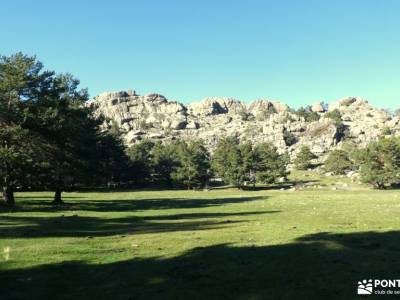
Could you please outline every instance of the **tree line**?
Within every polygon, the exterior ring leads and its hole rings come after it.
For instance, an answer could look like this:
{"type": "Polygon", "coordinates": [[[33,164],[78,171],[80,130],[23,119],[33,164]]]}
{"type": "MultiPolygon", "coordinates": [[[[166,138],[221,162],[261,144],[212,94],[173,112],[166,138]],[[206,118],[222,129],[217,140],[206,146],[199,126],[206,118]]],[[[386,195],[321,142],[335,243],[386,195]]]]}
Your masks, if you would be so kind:
{"type": "Polygon", "coordinates": [[[338,175],[354,171],[359,173],[362,182],[378,189],[383,189],[389,187],[400,187],[400,138],[392,136],[384,135],[376,141],[371,142],[365,148],[358,148],[350,142],[346,144],[340,149],[331,151],[324,163],[324,169],[338,175]]]}
{"type": "MultiPolygon", "coordinates": [[[[250,142],[240,143],[238,139],[233,137],[220,139],[212,156],[201,140],[194,140],[190,141],[176,140],[165,142],[144,140],[126,149],[126,154],[129,158],[125,167],[125,173],[130,175],[124,177],[134,186],[154,185],[158,186],[173,187],[198,188],[207,186],[212,178],[218,177],[225,183],[241,188],[244,184],[267,183],[274,183],[278,178],[286,177],[289,158],[287,154],[279,154],[277,148],[270,143],[261,143],[254,145],[250,142]]],[[[119,172],[124,172],[121,168],[119,172]]]]}
{"type": "Polygon", "coordinates": [[[127,149],[122,142],[117,128],[110,130],[102,130],[101,126],[104,122],[104,116],[97,117],[85,103],[88,99],[87,89],[79,89],[79,81],[70,74],[61,74],[44,69],[43,64],[33,57],[18,53],[0,58],[0,177],[3,190],[3,200],[11,205],[15,202],[14,193],[16,189],[41,189],[54,191],[54,204],[62,203],[62,192],[69,189],[78,189],[82,187],[155,185],[195,187],[206,186],[211,176],[220,176],[226,182],[241,187],[245,181],[271,182],[279,176],[285,176],[287,159],[278,153],[276,148],[269,144],[261,144],[254,147],[250,144],[241,145],[235,138],[221,140],[212,160],[202,141],[174,141],[163,143],[146,140],[127,149]]]}
{"type": "MultiPolygon", "coordinates": [[[[105,120],[103,116],[96,117],[91,108],[84,104],[88,99],[87,89],[79,89],[79,81],[70,74],[61,74],[44,69],[43,64],[33,57],[18,53],[13,55],[0,57],[0,178],[3,189],[3,200],[11,205],[15,202],[14,193],[17,188],[50,190],[54,191],[54,204],[62,203],[62,192],[66,190],[93,187],[122,186],[126,187],[151,185],[169,187],[176,186],[190,188],[207,186],[212,178],[221,178],[225,184],[230,184],[241,188],[244,184],[273,183],[278,179],[288,175],[289,154],[278,151],[271,143],[259,143],[241,142],[233,137],[222,138],[211,155],[201,140],[195,141],[172,140],[168,142],[157,142],[145,140],[126,149],[117,126],[108,131],[101,128],[105,120]]],[[[379,140],[362,149],[348,151],[344,148],[332,152],[325,162],[325,170],[340,174],[353,170],[360,171],[362,181],[379,188],[400,183],[400,144],[398,139],[392,137],[379,140]]],[[[316,157],[306,145],[300,149],[293,162],[296,169],[306,169],[313,168],[313,161],[316,157]]],[[[336,114],[331,117],[339,120],[336,114]]]]}

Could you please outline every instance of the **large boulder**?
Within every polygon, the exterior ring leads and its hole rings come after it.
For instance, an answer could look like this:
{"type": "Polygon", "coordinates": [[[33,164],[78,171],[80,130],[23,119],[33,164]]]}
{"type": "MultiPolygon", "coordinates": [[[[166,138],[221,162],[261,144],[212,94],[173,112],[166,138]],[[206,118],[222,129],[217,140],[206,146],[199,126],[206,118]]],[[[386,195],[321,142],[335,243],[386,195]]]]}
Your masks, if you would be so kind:
{"type": "Polygon", "coordinates": [[[325,110],[321,102],[317,102],[315,103],[311,106],[311,110],[312,112],[323,113],[325,110]]]}
{"type": "Polygon", "coordinates": [[[188,109],[190,114],[197,116],[206,116],[222,114],[231,113],[238,113],[241,111],[246,110],[246,105],[240,101],[233,98],[225,97],[208,97],[197,103],[193,103],[188,105],[188,109]]]}

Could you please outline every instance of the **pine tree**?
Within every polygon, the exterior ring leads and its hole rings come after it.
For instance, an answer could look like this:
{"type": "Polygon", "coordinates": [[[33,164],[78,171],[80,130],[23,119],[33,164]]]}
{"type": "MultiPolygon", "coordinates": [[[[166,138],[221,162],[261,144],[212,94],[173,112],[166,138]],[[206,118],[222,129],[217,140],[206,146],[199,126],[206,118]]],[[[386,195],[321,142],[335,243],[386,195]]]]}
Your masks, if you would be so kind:
{"type": "Polygon", "coordinates": [[[257,165],[256,163],[257,178],[259,182],[270,184],[275,182],[279,178],[288,176],[287,175],[288,154],[279,154],[276,147],[269,143],[261,143],[256,145],[254,151],[256,159],[257,165]]]}
{"type": "Polygon", "coordinates": [[[324,169],[328,172],[332,172],[332,173],[337,175],[342,174],[346,174],[346,172],[351,171],[354,167],[354,165],[350,158],[349,153],[348,153],[344,150],[334,150],[329,153],[329,155],[327,158],[324,163],[324,169]]]}
{"type": "Polygon", "coordinates": [[[255,184],[256,181],[264,183],[273,183],[276,179],[288,175],[286,170],[289,159],[287,154],[279,154],[276,147],[269,143],[260,143],[254,147],[249,142],[240,144],[235,138],[228,138],[220,141],[216,149],[212,158],[212,166],[215,173],[220,176],[227,183],[232,184],[240,188],[246,181],[255,184]]]}
{"type": "Polygon", "coordinates": [[[389,185],[400,184],[400,142],[399,138],[380,139],[379,141],[370,143],[367,147],[360,152],[359,160],[361,181],[369,184],[378,189],[382,189],[389,185]]]}
{"type": "Polygon", "coordinates": [[[105,183],[108,187],[118,185],[122,182],[126,182],[129,181],[129,159],[125,152],[125,147],[119,135],[112,132],[105,131],[100,134],[98,140],[96,158],[98,165],[97,169],[94,173],[96,176],[96,182],[101,184],[105,183]]]}
{"type": "Polygon", "coordinates": [[[151,181],[154,170],[153,148],[155,148],[155,143],[151,141],[146,139],[134,145],[127,149],[127,154],[130,160],[130,173],[129,177],[138,185],[142,185],[146,183],[151,181]]]}
{"type": "Polygon", "coordinates": [[[312,160],[316,158],[316,155],[312,153],[309,147],[307,146],[302,146],[296,157],[294,161],[295,167],[296,169],[301,170],[306,170],[312,167],[313,166],[312,161],[312,160]]]}
{"type": "Polygon", "coordinates": [[[176,170],[179,165],[179,161],[178,150],[180,141],[171,141],[173,142],[163,144],[160,142],[156,143],[152,152],[153,158],[154,172],[153,177],[153,181],[159,185],[165,185],[169,187],[172,187],[174,183],[173,174],[176,170]]]}
{"type": "Polygon", "coordinates": [[[209,155],[202,141],[190,141],[189,143],[181,142],[178,144],[177,151],[179,162],[179,164],[175,171],[172,174],[172,178],[186,186],[188,189],[192,188],[196,186],[205,186],[208,179],[210,172],[209,173],[210,166],[209,155]]]}
{"type": "Polygon", "coordinates": [[[242,171],[244,174],[245,180],[253,184],[253,188],[255,186],[256,180],[257,157],[254,152],[252,144],[249,142],[245,142],[241,144],[240,143],[239,148],[242,161],[242,171]]]}
{"type": "Polygon", "coordinates": [[[49,86],[48,82],[53,77],[53,72],[42,72],[42,64],[33,57],[26,56],[21,53],[17,53],[8,57],[4,56],[0,57],[0,173],[3,189],[3,200],[10,205],[14,205],[14,192],[16,185],[27,179],[27,169],[32,168],[34,163],[38,161],[43,155],[41,149],[44,144],[35,128],[31,128],[30,122],[32,119],[28,109],[30,105],[45,95],[49,86]]]}
{"type": "Polygon", "coordinates": [[[221,140],[220,140],[214,153],[212,160],[212,167],[215,173],[223,179],[225,183],[234,185],[240,189],[245,181],[246,181],[248,173],[244,166],[242,154],[240,150],[239,143],[236,138],[226,138],[221,140]]]}
{"type": "Polygon", "coordinates": [[[43,178],[43,183],[49,188],[55,190],[54,200],[53,204],[62,204],[62,192],[66,189],[78,185],[94,185],[97,177],[94,175],[97,170],[97,165],[96,156],[98,153],[97,145],[99,138],[99,129],[102,119],[95,118],[91,109],[83,105],[88,98],[87,90],[78,90],[79,81],[69,74],[60,74],[53,77],[49,88],[46,94],[29,107],[31,114],[37,116],[33,119],[31,127],[35,127],[48,142],[50,151],[48,152],[47,167],[42,170],[43,178]]]}

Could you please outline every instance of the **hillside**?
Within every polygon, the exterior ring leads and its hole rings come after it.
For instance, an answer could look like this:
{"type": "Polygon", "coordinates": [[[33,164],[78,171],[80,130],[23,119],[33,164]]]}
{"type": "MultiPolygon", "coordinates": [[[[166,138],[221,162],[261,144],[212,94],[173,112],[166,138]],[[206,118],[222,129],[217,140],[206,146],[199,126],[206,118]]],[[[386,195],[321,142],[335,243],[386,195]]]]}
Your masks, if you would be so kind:
{"type": "Polygon", "coordinates": [[[219,138],[226,136],[237,136],[241,141],[249,140],[253,142],[270,141],[282,152],[287,151],[293,156],[301,145],[309,145],[312,151],[319,156],[323,155],[333,148],[341,147],[344,141],[350,141],[357,145],[362,146],[384,134],[388,134],[388,127],[392,135],[400,135],[400,117],[391,115],[385,111],[372,106],[367,101],[357,97],[347,97],[332,103],[327,107],[320,103],[313,103],[310,110],[316,120],[310,121],[285,104],[264,99],[257,100],[248,105],[239,100],[225,97],[208,97],[199,102],[186,105],[175,101],[169,101],[164,96],[157,94],[139,95],[134,91],[121,91],[119,92],[103,93],[88,101],[87,105],[95,108],[97,114],[103,114],[107,119],[103,127],[118,126],[126,144],[131,145],[146,138],[157,140],[186,139],[203,139],[208,147],[212,150],[219,138]],[[341,116],[341,128],[328,112],[339,111],[341,116]]]}

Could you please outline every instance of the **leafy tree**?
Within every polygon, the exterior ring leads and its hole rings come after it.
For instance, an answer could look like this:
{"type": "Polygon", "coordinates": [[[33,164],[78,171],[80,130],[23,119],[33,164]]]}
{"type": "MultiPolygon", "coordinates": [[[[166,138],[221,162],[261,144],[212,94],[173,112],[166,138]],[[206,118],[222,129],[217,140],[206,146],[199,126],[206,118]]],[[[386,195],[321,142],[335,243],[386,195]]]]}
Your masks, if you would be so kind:
{"type": "Polygon", "coordinates": [[[38,133],[31,129],[29,125],[30,116],[27,109],[29,104],[35,102],[47,92],[48,82],[53,76],[53,72],[42,72],[42,64],[33,57],[24,56],[21,52],[8,57],[4,56],[0,57],[0,173],[3,189],[3,200],[8,204],[12,205],[14,202],[14,190],[16,185],[27,177],[26,168],[31,168],[35,160],[42,156],[41,145],[42,140],[39,138],[38,133]]]}
{"type": "Polygon", "coordinates": [[[84,105],[88,97],[87,91],[78,89],[79,81],[69,74],[59,74],[52,78],[47,93],[34,104],[29,107],[31,114],[36,116],[31,123],[31,127],[33,127],[44,136],[51,147],[48,156],[48,167],[42,171],[44,180],[42,184],[55,191],[54,204],[58,204],[62,203],[62,192],[68,188],[78,185],[93,185],[97,176],[93,176],[97,170],[97,165],[96,156],[98,153],[97,143],[99,139],[99,127],[102,121],[94,117],[92,110],[84,105]]]}
{"type": "Polygon", "coordinates": [[[165,185],[169,187],[173,186],[174,180],[172,175],[176,170],[179,165],[178,149],[181,141],[173,141],[165,144],[160,142],[156,143],[152,152],[154,168],[153,181],[158,184],[165,185]]]}
{"type": "Polygon", "coordinates": [[[400,140],[397,138],[380,139],[379,141],[370,143],[366,148],[362,150],[359,157],[360,161],[360,171],[361,181],[369,184],[379,189],[383,189],[388,185],[398,184],[400,181],[400,140]]]}
{"type": "Polygon", "coordinates": [[[239,145],[239,149],[241,157],[242,163],[242,170],[244,173],[244,178],[255,186],[256,180],[257,180],[256,176],[256,172],[257,158],[253,150],[253,145],[249,142],[244,142],[239,145]]]}
{"type": "Polygon", "coordinates": [[[221,177],[226,183],[235,185],[240,188],[247,179],[248,171],[244,167],[242,154],[239,147],[239,141],[235,138],[230,137],[220,140],[214,153],[212,160],[212,167],[215,173],[221,177]]]}
{"type": "Polygon", "coordinates": [[[294,161],[295,168],[299,170],[306,170],[312,167],[313,167],[312,160],[316,158],[316,156],[315,154],[311,152],[310,148],[307,146],[302,146],[296,157],[294,161]]]}
{"type": "Polygon", "coordinates": [[[3,188],[3,199],[7,205],[14,205],[14,194],[15,187],[19,182],[20,184],[28,179],[27,177],[26,170],[33,167],[33,162],[35,157],[39,153],[36,148],[35,141],[30,134],[28,130],[24,129],[19,126],[5,126],[0,129],[0,144],[1,142],[0,151],[0,177],[2,178],[3,188]]]}
{"type": "Polygon", "coordinates": [[[289,160],[287,154],[279,154],[276,147],[269,143],[261,143],[253,147],[250,142],[239,144],[235,138],[226,138],[219,142],[212,158],[212,165],[213,169],[217,175],[221,176],[226,183],[232,184],[240,188],[246,180],[255,184],[256,181],[266,183],[273,183],[276,179],[287,175],[286,168],[289,160]]]}
{"type": "Polygon", "coordinates": [[[310,122],[317,121],[320,119],[320,115],[316,112],[314,112],[312,111],[310,106],[305,107],[307,108],[301,107],[299,109],[294,111],[295,114],[301,117],[303,117],[306,122],[310,122]]]}
{"type": "Polygon", "coordinates": [[[9,57],[2,57],[0,61],[0,114],[2,137],[0,144],[1,162],[0,171],[3,182],[4,196],[7,200],[12,202],[12,191],[17,184],[27,184],[55,190],[54,203],[62,203],[61,195],[62,191],[69,187],[80,185],[92,185],[97,177],[93,176],[97,170],[96,154],[98,154],[99,128],[102,120],[94,117],[91,109],[84,105],[88,97],[87,89],[78,89],[79,81],[69,74],[56,74],[52,71],[43,71],[43,65],[34,58],[18,53],[9,57]]]}
{"type": "Polygon", "coordinates": [[[177,144],[177,151],[179,162],[179,164],[175,171],[171,174],[173,179],[180,183],[184,184],[188,189],[196,186],[200,186],[205,185],[209,177],[209,171],[210,165],[209,156],[208,152],[201,141],[192,141],[187,143],[183,141],[177,144]]]}
{"type": "Polygon", "coordinates": [[[143,184],[151,181],[151,177],[154,172],[153,149],[155,147],[155,143],[151,141],[146,139],[134,145],[127,149],[127,154],[130,160],[130,178],[133,179],[136,184],[143,184]]]}
{"type": "Polygon", "coordinates": [[[129,176],[128,172],[129,168],[129,159],[125,152],[125,147],[119,135],[114,134],[116,133],[105,131],[107,132],[102,132],[99,136],[97,144],[97,151],[96,158],[98,162],[98,167],[95,173],[97,177],[96,182],[101,183],[106,183],[109,187],[120,183],[129,181],[129,176]]]}
{"type": "Polygon", "coordinates": [[[265,142],[256,145],[254,149],[254,154],[256,163],[256,167],[257,177],[258,181],[264,183],[274,183],[278,178],[287,176],[287,172],[288,156],[287,154],[282,155],[278,153],[277,148],[270,143],[265,143],[265,142]]]}
{"type": "Polygon", "coordinates": [[[354,168],[354,165],[350,158],[349,153],[344,150],[332,150],[329,155],[325,161],[324,166],[325,170],[334,174],[344,174],[354,168]]]}

